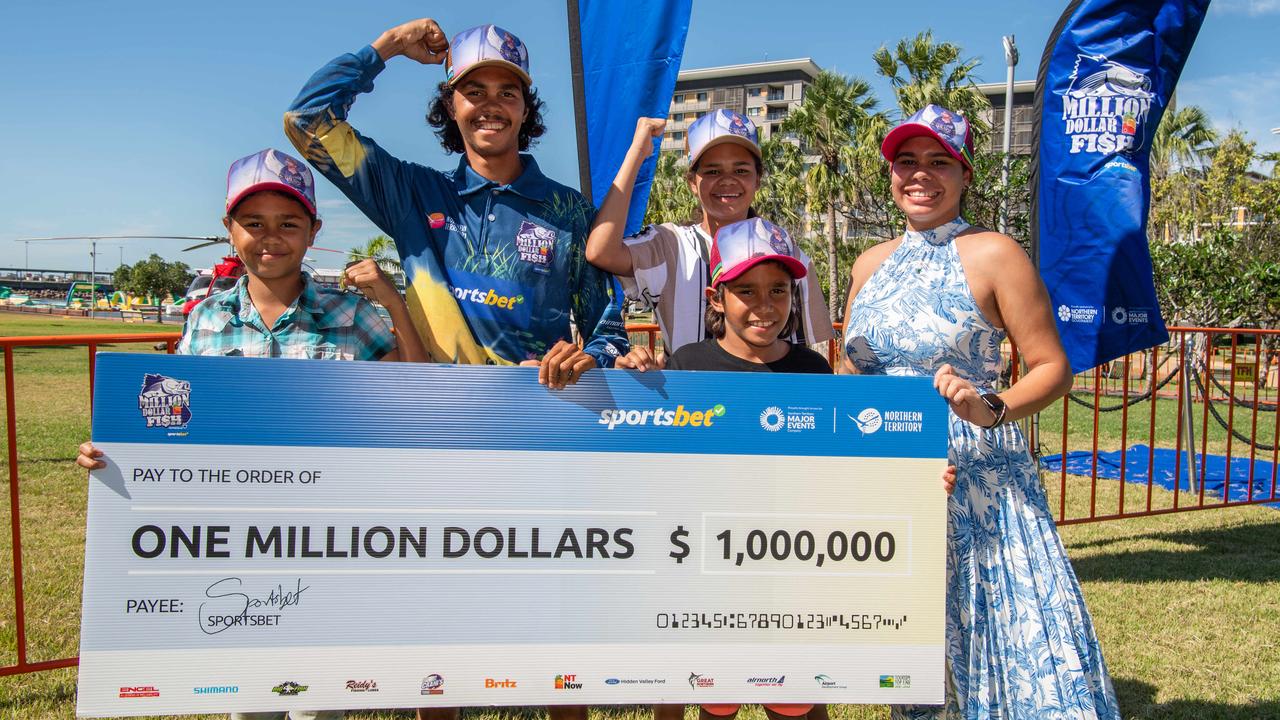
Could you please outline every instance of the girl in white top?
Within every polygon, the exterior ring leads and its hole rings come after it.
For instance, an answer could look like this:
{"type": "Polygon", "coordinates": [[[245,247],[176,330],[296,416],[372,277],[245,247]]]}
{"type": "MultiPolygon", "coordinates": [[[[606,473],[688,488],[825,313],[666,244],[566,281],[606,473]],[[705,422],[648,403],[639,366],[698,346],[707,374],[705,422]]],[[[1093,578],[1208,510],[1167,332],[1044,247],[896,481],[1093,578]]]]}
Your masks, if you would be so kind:
{"type": "MultiPolygon", "coordinates": [[[[642,300],[654,309],[668,356],[682,346],[707,338],[704,322],[706,300],[704,292],[711,276],[707,260],[712,238],[721,226],[742,221],[754,215],[751,206],[760,184],[762,163],[755,125],[738,113],[720,108],[701,117],[688,128],[689,168],[685,177],[698,201],[702,217],[698,224],[680,225],[669,223],[646,227],[638,235],[622,238],[634,183],[641,164],[653,152],[653,140],[661,136],[666,120],[640,117],[632,144],[597,216],[585,250],[588,261],[620,278],[628,298],[642,300]]],[[[796,298],[799,321],[795,335],[785,339],[797,344],[818,344],[834,337],[827,306],[809,259],[801,252],[798,257],[809,271],[796,298]]],[[[634,357],[619,358],[618,367],[634,367],[634,357]]]]}

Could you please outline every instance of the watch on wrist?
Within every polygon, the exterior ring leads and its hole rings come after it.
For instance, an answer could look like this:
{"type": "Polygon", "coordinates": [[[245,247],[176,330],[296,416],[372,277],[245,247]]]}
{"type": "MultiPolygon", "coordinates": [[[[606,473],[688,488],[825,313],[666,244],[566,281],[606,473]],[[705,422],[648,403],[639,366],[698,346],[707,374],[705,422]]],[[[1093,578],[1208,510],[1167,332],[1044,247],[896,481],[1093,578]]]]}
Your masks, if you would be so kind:
{"type": "Polygon", "coordinates": [[[990,425],[982,426],[986,429],[992,429],[1001,425],[1004,421],[1007,414],[1008,408],[1004,401],[995,393],[984,393],[981,398],[995,417],[994,421],[990,425]]]}

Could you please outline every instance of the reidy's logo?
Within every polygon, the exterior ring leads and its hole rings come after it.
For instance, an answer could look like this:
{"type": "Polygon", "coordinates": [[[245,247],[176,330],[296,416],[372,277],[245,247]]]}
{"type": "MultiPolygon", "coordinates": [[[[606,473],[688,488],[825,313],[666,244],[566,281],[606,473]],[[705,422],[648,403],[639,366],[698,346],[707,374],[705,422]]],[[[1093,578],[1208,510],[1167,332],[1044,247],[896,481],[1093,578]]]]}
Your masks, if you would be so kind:
{"type": "Polygon", "coordinates": [[[680,404],[673,410],[662,408],[640,410],[636,409],[608,408],[601,411],[598,424],[607,425],[609,431],[620,425],[634,426],[681,427],[711,427],[714,420],[725,415],[726,409],[721,403],[705,410],[690,411],[680,404]]]}
{"type": "Polygon", "coordinates": [[[181,430],[186,428],[191,419],[190,398],[191,387],[189,382],[172,378],[157,374],[145,374],[141,390],[138,397],[139,408],[148,428],[164,428],[172,430],[181,430]]]}
{"type": "Polygon", "coordinates": [[[1106,155],[1131,151],[1142,147],[1145,133],[1145,121],[1152,103],[1151,80],[1143,73],[1110,60],[1104,55],[1078,55],[1069,88],[1062,93],[1064,132],[1070,139],[1070,154],[1085,153],[1106,155]]]}

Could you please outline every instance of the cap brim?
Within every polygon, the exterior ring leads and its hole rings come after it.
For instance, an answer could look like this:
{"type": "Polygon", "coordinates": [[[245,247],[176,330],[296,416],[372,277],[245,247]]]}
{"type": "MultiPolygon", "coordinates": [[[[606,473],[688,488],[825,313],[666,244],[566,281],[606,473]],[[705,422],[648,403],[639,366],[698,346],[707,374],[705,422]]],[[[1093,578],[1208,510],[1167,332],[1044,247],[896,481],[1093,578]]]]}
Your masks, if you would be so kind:
{"type": "Polygon", "coordinates": [[[793,279],[803,279],[807,273],[805,265],[796,258],[783,255],[761,255],[742,262],[716,279],[715,284],[722,284],[733,280],[742,275],[761,263],[771,261],[781,263],[793,279]]]}
{"type": "Polygon", "coordinates": [[[311,201],[295,188],[286,184],[278,182],[262,182],[250,186],[242,190],[233,197],[227,199],[226,209],[228,213],[245,198],[254,193],[271,190],[285,193],[298,200],[314,217],[318,214],[316,208],[311,201]]]}
{"type": "Polygon", "coordinates": [[[758,159],[762,159],[762,155],[758,145],[747,138],[737,135],[723,135],[713,139],[705,144],[699,151],[697,155],[691,156],[690,163],[696,163],[700,157],[713,147],[723,144],[734,144],[742,146],[748,150],[758,159]]]}
{"type": "Polygon", "coordinates": [[[935,131],[925,125],[913,122],[898,126],[888,133],[882,143],[881,150],[882,155],[889,163],[893,162],[900,147],[906,141],[916,137],[928,137],[938,142],[945,151],[960,162],[967,168],[972,169],[970,161],[958,152],[935,131]]]}
{"type": "Polygon", "coordinates": [[[528,87],[532,85],[532,80],[530,75],[517,65],[506,60],[496,59],[485,59],[472,64],[463,69],[450,83],[450,87],[455,86],[470,73],[477,69],[485,67],[500,67],[508,70],[513,73],[528,87]]]}

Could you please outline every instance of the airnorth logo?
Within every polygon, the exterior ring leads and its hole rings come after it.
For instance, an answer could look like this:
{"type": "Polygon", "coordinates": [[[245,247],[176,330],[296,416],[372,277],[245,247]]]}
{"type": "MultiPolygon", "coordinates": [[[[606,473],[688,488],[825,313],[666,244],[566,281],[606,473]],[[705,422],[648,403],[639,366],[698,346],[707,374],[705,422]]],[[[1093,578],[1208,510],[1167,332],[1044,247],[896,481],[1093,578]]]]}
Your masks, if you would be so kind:
{"type": "Polygon", "coordinates": [[[606,425],[610,431],[620,425],[634,426],[681,427],[711,427],[714,420],[724,416],[726,409],[721,403],[709,409],[689,412],[682,404],[673,410],[661,408],[641,410],[635,409],[608,408],[601,411],[597,424],[606,425]]]}
{"type": "Polygon", "coordinates": [[[478,304],[510,310],[524,303],[525,299],[523,295],[507,296],[497,294],[493,289],[469,288],[452,287],[451,290],[456,299],[478,304]]]}

